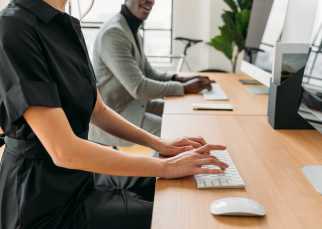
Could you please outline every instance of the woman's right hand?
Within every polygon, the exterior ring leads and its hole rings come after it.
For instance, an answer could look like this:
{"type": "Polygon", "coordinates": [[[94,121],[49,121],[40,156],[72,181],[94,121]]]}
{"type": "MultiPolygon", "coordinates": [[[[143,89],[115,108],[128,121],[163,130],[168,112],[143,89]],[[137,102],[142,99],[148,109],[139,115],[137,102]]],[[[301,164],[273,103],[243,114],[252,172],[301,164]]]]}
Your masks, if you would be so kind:
{"type": "Polygon", "coordinates": [[[177,156],[165,159],[164,158],[165,168],[165,172],[163,178],[170,179],[183,177],[191,175],[202,174],[221,174],[223,169],[230,167],[225,163],[220,161],[214,156],[208,154],[212,150],[224,150],[227,148],[224,146],[208,144],[202,147],[183,153],[177,155],[177,156]],[[200,168],[204,165],[212,165],[220,167],[222,169],[216,169],[200,168]]]}

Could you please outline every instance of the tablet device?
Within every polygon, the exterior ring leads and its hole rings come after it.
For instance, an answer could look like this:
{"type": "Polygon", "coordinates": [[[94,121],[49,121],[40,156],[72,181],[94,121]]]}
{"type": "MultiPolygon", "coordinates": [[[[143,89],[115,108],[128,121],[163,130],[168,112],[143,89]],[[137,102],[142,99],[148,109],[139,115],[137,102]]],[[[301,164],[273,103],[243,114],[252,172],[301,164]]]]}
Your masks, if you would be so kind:
{"type": "Polygon", "coordinates": [[[261,83],[259,81],[255,80],[244,80],[240,79],[239,81],[241,84],[252,85],[261,85],[261,83]]]}

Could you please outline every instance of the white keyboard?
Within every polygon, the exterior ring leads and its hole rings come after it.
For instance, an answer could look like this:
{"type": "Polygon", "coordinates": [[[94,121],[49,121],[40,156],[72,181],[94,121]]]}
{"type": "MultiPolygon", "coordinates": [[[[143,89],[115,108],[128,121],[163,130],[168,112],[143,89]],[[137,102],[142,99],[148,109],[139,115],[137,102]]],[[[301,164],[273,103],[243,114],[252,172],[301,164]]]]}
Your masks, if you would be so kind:
{"type": "Polygon", "coordinates": [[[201,93],[203,94],[204,98],[206,101],[216,100],[229,100],[229,98],[228,97],[220,86],[219,84],[215,83],[212,84],[212,89],[211,91],[205,90],[204,89],[201,93]]]}
{"type": "MultiPolygon", "coordinates": [[[[228,164],[229,166],[230,167],[225,170],[224,169],[222,174],[215,175],[201,174],[194,175],[195,180],[197,188],[200,189],[209,189],[230,188],[228,189],[235,188],[245,188],[245,185],[237,170],[232,161],[227,151],[225,150],[223,151],[211,151],[210,154],[216,156],[219,160],[228,164]]],[[[219,167],[211,165],[205,165],[201,168],[220,169],[219,167]]]]}

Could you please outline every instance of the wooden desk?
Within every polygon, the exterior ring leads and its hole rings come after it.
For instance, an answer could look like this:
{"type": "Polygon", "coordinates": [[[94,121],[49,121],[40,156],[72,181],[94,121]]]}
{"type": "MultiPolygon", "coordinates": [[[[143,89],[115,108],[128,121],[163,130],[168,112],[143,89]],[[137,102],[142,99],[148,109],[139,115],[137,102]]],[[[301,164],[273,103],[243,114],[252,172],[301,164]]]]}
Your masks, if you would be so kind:
{"type": "Polygon", "coordinates": [[[196,94],[190,94],[182,96],[168,97],[166,99],[164,110],[164,114],[202,114],[231,115],[267,115],[268,99],[268,95],[255,95],[250,93],[246,88],[247,87],[260,86],[258,85],[243,85],[237,80],[242,79],[253,79],[247,75],[243,74],[236,74],[214,73],[191,73],[192,76],[197,74],[204,75],[208,75],[210,79],[212,79],[219,83],[222,88],[225,92],[229,98],[229,101],[205,101],[202,95],[196,94]],[[194,111],[192,108],[192,103],[230,103],[233,107],[234,111],[194,111]]]}
{"type": "Polygon", "coordinates": [[[308,228],[313,229],[322,227],[322,198],[307,179],[301,169],[305,165],[322,165],[322,135],[316,130],[273,130],[267,120],[267,116],[226,116],[204,115],[173,115],[165,114],[162,123],[162,137],[173,138],[185,135],[191,136],[200,135],[204,137],[207,142],[226,145],[230,155],[245,183],[246,189],[233,190],[229,189],[221,190],[197,190],[193,177],[171,180],[158,179],[156,189],[154,208],[153,212],[152,229],[208,229],[218,228],[222,229],[231,228],[270,228],[274,229],[283,228],[308,228]],[[266,211],[266,216],[261,218],[253,217],[236,217],[214,216],[209,212],[210,205],[214,200],[227,197],[239,197],[252,199],[260,203],[266,211]]]}

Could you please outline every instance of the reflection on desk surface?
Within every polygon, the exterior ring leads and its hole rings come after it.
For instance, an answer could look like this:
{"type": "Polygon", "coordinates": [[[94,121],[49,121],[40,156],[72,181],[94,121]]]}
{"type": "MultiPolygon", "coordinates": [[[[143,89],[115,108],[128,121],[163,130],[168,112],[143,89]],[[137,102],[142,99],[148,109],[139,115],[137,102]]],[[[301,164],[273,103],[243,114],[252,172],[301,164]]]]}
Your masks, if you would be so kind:
{"type": "Polygon", "coordinates": [[[310,110],[303,105],[301,105],[299,110],[298,113],[314,127],[320,132],[322,133],[322,112],[315,110],[310,110]]]}
{"type": "Polygon", "coordinates": [[[317,87],[315,84],[315,87],[310,87],[306,85],[303,85],[300,96],[300,104],[298,113],[308,122],[321,133],[322,133],[322,87],[317,87]]]}

